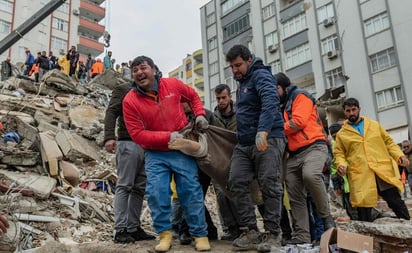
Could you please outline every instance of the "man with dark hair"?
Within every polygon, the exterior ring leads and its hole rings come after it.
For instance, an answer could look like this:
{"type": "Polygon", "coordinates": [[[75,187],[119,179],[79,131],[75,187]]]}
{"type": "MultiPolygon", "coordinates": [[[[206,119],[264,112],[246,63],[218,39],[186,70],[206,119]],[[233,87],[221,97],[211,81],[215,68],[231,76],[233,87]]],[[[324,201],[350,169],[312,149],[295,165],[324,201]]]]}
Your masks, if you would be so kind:
{"type": "Polygon", "coordinates": [[[237,129],[236,133],[238,142],[233,151],[231,167],[228,186],[233,195],[233,200],[235,204],[240,226],[244,232],[232,243],[236,249],[247,250],[256,249],[262,252],[269,252],[271,247],[268,243],[280,245],[280,219],[282,191],[280,180],[280,171],[285,145],[285,139],[283,131],[283,120],[280,109],[279,99],[276,88],[276,80],[271,74],[269,66],[264,66],[261,59],[253,55],[247,47],[242,45],[235,45],[226,53],[226,60],[230,65],[234,78],[238,81],[236,117],[237,129]],[[265,232],[264,236],[260,235],[257,225],[254,205],[251,198],[250,185],[254,179],[257,179],[261,191],[264,204],[263,220],[265,232]],[[269,239],[266,244],[262,238],[269,239]]]}
{"type": "Polygon", "coordinates": [[[315,100],[311,94],[304,90],[298,89],[285,74],[280,72],[275,75],[277,82],[277,88],[284,111],[283,115],[285,120],[284,129],[288,142],[289,157],[287,161],[285,179],[287,192],[289,197],[294,228],[291,240],[286,240],[286,244],[293,244],[310,243],[311,241],[308,210],[307,205],[307,191],[309,191],[315,203],[317,212],[323,220],[324,231],[336,226],[330,214],[327,192],[322,177],[322,172],[328,157],[328,149],[324,129],[318,114],[315,100]]]}
{"type": "Polygon", "coordinates": [[[77,66],[79,59],[79,54],[76,50],[76,47],[74,46],[72,46],[67,55],[68,58],[67,58],[70,63],[70,67],[69,74],[71,76],[75,74],[77,66]]]}
{"type": "Polygon", "coordinates": [[[124,122],[122,108],[122,101],[131,88],[129,83],[115,86],[105,115],[104,128],[104,142],[105,150],[110,153],[116,153],[116,162],[118,181],[116,186],[114,203],[115,227],[116,232],[114,238],[114,243],[131,243],[135,241],[146,240],[152,240],[156,237],[147,234],[140,226],[140,218],[145,191],[146,181],[146,175],[144,165],[144,151],[140,146],[132,141],[128,133],[124,122]],[[117,137],[115,132],[116,126],[117,121],[117,137]]]}
{"type": "MultiPolygon", "coordinates": [[[[229,86],[225,84],[219,84],[214,88],[217,105],[214,110],[215,123],[213,124],[219,127],[227,129],[231,131],[236,132],[236,120],[235,109],[234,104],[232,100],[231,91],[229,86]]],[[[222,229],[225,234],[221,236],[221,240],[225,240],[232,241],[239,237],[241,233],[239,226],[237,217],[236,212],[236,208],[232,200],[231,200],[225,195],[224,191],[219,184],[214,182],[213,185],[214,187],[219,208],[220,215],[222,222],[222,229]]]]}
{"type": "Polygon", "coordinates": [[[205,219],[205,214],[203,192],[198,180],[197,164],[195,159],[178,150],[170,150],[169,143],[184,136],[178,132],[189,124],[181,103],[187,102],[191,108],[195,117],[195,124],[198,129],[204,129],[208,127],[208,123],[202,103],[198,95],[193,88],[174,78],[161,78],[152,59],[145,56],[139,56],[134,59],[131,66],[133,79],[132,89],[123,100],[123,114],[127,129],[133,141],[141,145],[145,152],[145,166],[147,177],[146,193],[148,198],[148,202],[151,212],[155,231],[160,234],[160,243],[154,247],[157,252],[168,252],[172,245],[172,226],[170,221],[171,211],[171,196],[170,181],[173,174],[180,203],[183,208],[186,220],[189,226],[189,232],[195,239],[195,248],[198,252],[211,250],[207,235],[207,225],[205,219]]]}
{"type": "Polygon", "coordinates": [[[352,206],[357,208],[359,220],[366,221],[373,221],[371,210],[376,205],[380,195],[394,212],[397,217],[409,220],[410,216],[407,208],[399,192],[403,192],[404,188],[400,180],[398,165],[403,166],[409,166],[409,159],[403,154],[400,148],[393,140],[383,127],[378,122],[365,117],[360,117],[360,108],[358,100],[354,98],[349,98],[344,101],[343,106],[344,113],[347,119],[341,129],[336,136],[336,141],[334,149],[334,156],[338,174],[341,175],[348,175],[350,191],[350,198],[352,206]]]}
{"type": "Polygon", "coordinates": [[[407,178],[410,189],[411,195],[412,193],[412,146],[409,140],[403,140],[401,146],[402,144],[402,149],[404,153],[408,158],[409,162],[409,165],[407,166],[406,167],[408,173],[407,174],[407,178]]]}

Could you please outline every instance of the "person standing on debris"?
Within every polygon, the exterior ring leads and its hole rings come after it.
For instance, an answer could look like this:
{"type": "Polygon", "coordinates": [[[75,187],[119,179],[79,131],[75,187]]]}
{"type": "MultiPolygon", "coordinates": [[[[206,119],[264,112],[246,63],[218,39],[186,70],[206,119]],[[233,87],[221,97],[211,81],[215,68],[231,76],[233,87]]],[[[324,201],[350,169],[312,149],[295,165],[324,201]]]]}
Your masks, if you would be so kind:
{"type": "Polygon", "coordinates": [[[26,59],[24,65],[25,63],[26,69],[24,71],[24,75],[28,75],[29,73],[32,69],[33,63],[34,65],[35,59],[33,55],[32,55],[29,49],[26,49],[25,51],[26,55],[26,59]]]}
{"type": "Polygon", "coordinates": [[[410,216],[407,208],[399,192],[404,190],[403,186],[400,180],[398,165],[405,166],[409,166],[409,160],[402,152],[400,148],[393,140],[383,127],[378,122],[365,117],[360,117],[360,110],[359,101],[354,98],[349,98],[344,101],[343,106],[344,113],[347,119],[344,123],[341,130],[337,133],[334,151],[335,162],[339,175],[348,175],[350,191],[350,199],[353,207],[357,207],[359,220],[366,221],[372,221],[371,210],[376,205],[380,195],[394,212],[398,218],[409,220],[410,216]]]}
{"type": "Polygon", "coordinates": [[[87,74],[87,82],[89,82],[91,78],[91,72],[93,64],[96,62],[95,59],[94,60],[89,52],[87,59],[85,66],[86,66],[87,74]]]}
{"type": "Polygon", "coordinates": [[[291,83],[289,78],[283,73],[279,72],[274,76],[277,80],[278,93],[284,110],[283,114],[285,122],[284,129],[288,142],[288,148],[289,156],[286,166],[285,182],[290,204],[294,229],[291,239],[285,241],[286,244],[295,244],[310,243],[311,239],[309,221],[309,216],[307,204],[307,191],[309,191],[315,203],[317,212],[320,216],[323,222],[324,231],[336,226],[334,221],[330,214],[328,197],[322,177],[322,172],[328,157],[328,150],[325,132],[317,111],[317,106],[315,100],[311,94],[304,90],[298,89],[296,85],[291,83]]]}
{"type": "Polygon", "coordinates": [[[285,138],[283,132],[283,119],[281,114],[275,79],[272,75],[269,66],[264,66],[261,59],[253,55],[245,45],[235,45],[226,53],[226,60],[230,65],[234,79],[238,80],[236,118],[238,142],[233,151],[228,187],[232,194],[239,219],[239,224],[243,232],[238,238],[233,241],[233,246],[237,249],[243,250],[256,249],[260,251],[271,250],[261,238],[268,239],[269,244],[280,244],[280,216],[282,200],[282,187],[280,181],[280,169],[282,165],[282,159],[285,147],[285,138]],[[255,177],[258,182],[264,203],[263,222],[266,236],[261,236],[258,229],[254,205],[251,198],[250,186],[255,177]]]}
{"type": "Polygon", "coordinates": [[[168,143],[178,138],[183,138],[179,131],[189,124],[181,103],[185,102],[189,103],[195,116],[195,121],[198,128],[203,129],[208,127],[208,123],[202,103],[198,95],[193,88],[174,78],[160,78],[152,59],[145,56],[139,56],[134,59],[131,66],[134,82],[131,90],[126,96],[123,102],[123,113],[127,129],[133,140],[145,149],[145,165],[147,176],[147,184],[146,191],[149,206],[152,212],[153,224],[155,231],[160,234],[160,243],[154,247],[157,252],[166,252],[172,247],[172,228],[170,220],[171,212],[171,193],[170,184],[171,176],[173,172],[180,203],[183,208],[188,225],[190,234],[195,238],[195,247],[197,251],[210,251],[210,246],[207,236],[207,225],[205,219],[204,200],[202,190],[198,180],[197,164],[195,159],[177,150],[168,149],[168,143]]]}
{"type": "Polygon", "coordinates": [[[104,67],[102,62],[100,58],[97,58],[96,62],[92,65],[91,72],[90,71],[91,77],[92,78],[93,78],[98,75],[99,75],[104,72],[104,67]]]}
{"type": "Polygon", "coordinates": [[[12,71],[11,58],[9,57],[7,57],[5,61],[3,61],[1,68],[1,80],[6,80],[10,77],[12,76],[12,71]]]}
{"type": "Polygon", "coordinates": [[[106,151],[110,153],[116,153],[116,163],[118,179],[115,194],[114,204],[115,224],[115,228],[116,232],[114,238],[114,243],[129,243],[141,240],[152,240],[156,237],[147,234],[141,227],[140,218],[146,186],[146,175],[144,165],[144,156],[142,148],[137,144],[133,142],[127,131],[123,118],[122,101],[131,88],[130,83],[115,86],[105,115],[104,128],[104,146],[106,151]],[[116,126],[116,122],[118,122],[117,135],[117,141],[115,132],[116,126]]]}
{"type": "Polygon", "coordinates": [[[127,63],[125,62],[122,63],[121,74],[123,79],[127,81],[130,81],[131,79],[131,71],[127,63]]]}
{"type": "Polygon", "coordinates": [[[49,69],[51,70],[55,68],[57,63],[57,59],[56,56],[54,56],[52,51],[49,51],[49,57],[48,55],[49,59],[50,65],[49,69]]]}
{"type": "Polygon", "coordinates": [[[66,55],[62,55],[64,56],[59,57],[57,63],[58,61],[59,68],[60,66],[60,71],[66,74],[67,75],[69,75],[70,71],[70,63],[68,59],[68,56],[66,55]]]}
{"type": "Polygon", "coordinates": [[[113,68],[113,64],[111,59],[112,53],[111,51],[108,51],[106,57],[105,55],[103,59],[104,71],[105,71],[113,68]]]}
{"type": "MultiPolygon", "coordinates": [[[[219,84],[214,89],[217,105],[214,111],[214,116],[215,118],[214,125],[231,131],[236,132],[236,114],[234,104],[232,99],[230,87],[225,84],[219,84]]],[[[224,192],[221,188],[219,184],[214,182],[213,184],[215,191],[221,219],[224,235],[221,236],[221,240],[225,240],[232,241],[239,237],[241,233],[239,226],[236,212],[236,208],[232,200],[227,197],[224,192]]]]}
{"type": "Polygon", "coordinates": [[[79,54],[76,50],[76,47],[74,46],[72,46],[67,55],[70,63],[70,67],[69,76],[71,76],[75,74],[77,66],[79,59],[79,54]]]}
{"type": "Polygon", "coordinates": [[[407,157],[409,161],[409,165],[406,168],[408,172],[407,181],[408,179],[408,184],[410,188],[410,192],[412,195],[412,146],[409,140],[404,140],[402,143],[402,149],[404,153],[407,157]]]}
{"type": "Polygon", "coordinates": [[[39,80],[41,80],[41,79],[45,73],[47,73],[50,68],[50,62],[48,57],[46,51],[42,51],[40,57],[38,57],[37,62],[37,63],[39,67],[39,80]]]}

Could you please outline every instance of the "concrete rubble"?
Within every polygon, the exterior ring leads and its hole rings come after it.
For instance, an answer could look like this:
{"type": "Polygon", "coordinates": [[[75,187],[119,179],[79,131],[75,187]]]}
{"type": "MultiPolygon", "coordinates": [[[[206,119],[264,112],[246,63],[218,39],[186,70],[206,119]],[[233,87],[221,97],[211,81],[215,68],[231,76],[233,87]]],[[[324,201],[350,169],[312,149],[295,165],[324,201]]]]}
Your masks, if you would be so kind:
{"type": "MultiPolygon", "coordinates": [[[[114,191],[117,181],[113,155],[102,150],[104,113],[110,99],[111,90],[117,85],[126,82],[114,71],[108,71],[94,79],[88,84],[82,84],[57,70],[47,72],[39,85],[29,78],[21,77],[13,77],[0,83],[0,120],[2,124],[0,147],[0,210],[6,214],[12,226],[6,236],[0,238],[0,252],[70,252],[71,247],[85,243],[112,241],[114,215],[113,208],[114,191]],[[49,248],[61,249],[54,251],[49,248]]],[[[412,222],[386,218],[370,223],[349,221],[344,218],[338,223],[341,228],[349,231],[374,236],[375,252],[403,252],[412,249],[412,222]]],[[[150,211],[144,202],[141,220],[143,228],[152,232],[150,211]]],[[[215,200],[208,194],[207,205],[216,224],[220,228],[215,200]]],[[[332,207],[334,218],[344,217],[344,209],[332,207]]]]}

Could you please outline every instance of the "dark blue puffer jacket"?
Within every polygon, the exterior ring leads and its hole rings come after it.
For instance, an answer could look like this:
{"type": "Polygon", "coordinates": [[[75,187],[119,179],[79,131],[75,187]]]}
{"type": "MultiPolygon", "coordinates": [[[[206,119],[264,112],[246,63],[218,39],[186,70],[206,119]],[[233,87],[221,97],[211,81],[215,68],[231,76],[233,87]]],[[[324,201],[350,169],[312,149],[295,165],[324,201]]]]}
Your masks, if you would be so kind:
{"type": "Polygon", "coordinates": [[[284,122],[280,107],[279,97],[277,91],[277,84],[276,80],[271,73],[269,66],[264,66],[262,61],[260,58],[254,57],[246,75],[246,77],[238,82],[238,88],[236,93],[237,113],[236,111],[237,127],[237,136],[239,144],[246,146],[255,144],[255,137],[258,131],[264,131],[268,132],[268,138],[280,137],[284,137],[284,122]]]}

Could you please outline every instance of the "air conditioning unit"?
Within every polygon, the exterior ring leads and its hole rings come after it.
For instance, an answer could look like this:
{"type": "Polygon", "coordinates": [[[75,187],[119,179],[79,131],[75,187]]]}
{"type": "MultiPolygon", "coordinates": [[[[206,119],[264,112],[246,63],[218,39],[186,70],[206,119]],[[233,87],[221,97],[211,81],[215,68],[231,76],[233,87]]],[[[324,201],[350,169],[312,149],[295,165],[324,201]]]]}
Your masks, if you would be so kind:
{"type": "Polygon", "coordinates": [[[333,25],[334,23],[334,21],[332,17],[330,17],[325,19],[324,18],[323,23],[324,27],[328,27],[333,25]]]}
{"type": "Polygon", "coordinates": [[[73,9],[73,15],[78,16],[79,16],[79,10],[77,9],[73,9]]]}
{"type": "Polygon", "coordinates": [[[327,52],[327,56],[329,59],[333,59],[337,57],[338,55],[336,50],[332,50],[327,52]]]}
{"type": "Polygon", "coordinates": [[[64,55],[65,54],[65,50],[64,49],[60,49],[59,52],[60,55],[64,55]]]}
{"type": "Polygon", "coordinates": [[[268,46],[268,51],[271,53],[275,53],[276,52],[278,48],[278,44],[275,44],[268,46]]]}

